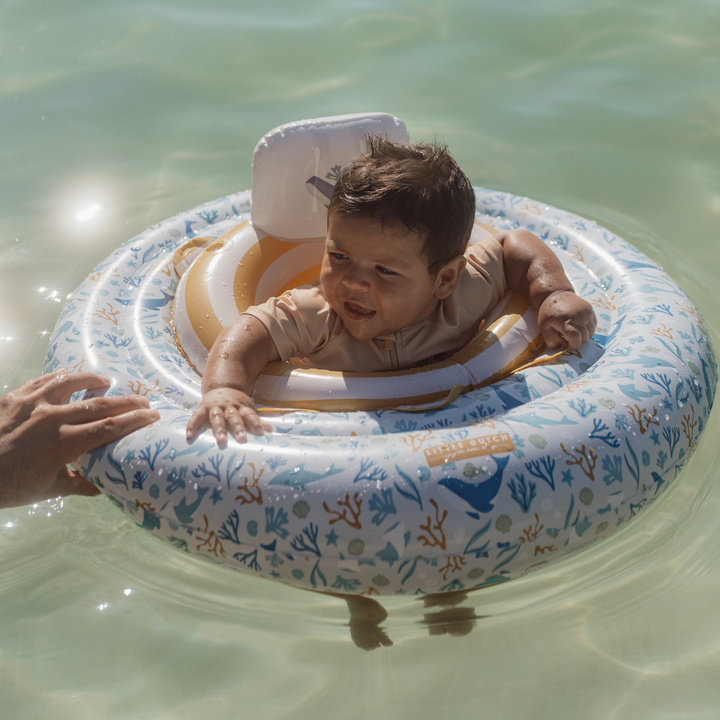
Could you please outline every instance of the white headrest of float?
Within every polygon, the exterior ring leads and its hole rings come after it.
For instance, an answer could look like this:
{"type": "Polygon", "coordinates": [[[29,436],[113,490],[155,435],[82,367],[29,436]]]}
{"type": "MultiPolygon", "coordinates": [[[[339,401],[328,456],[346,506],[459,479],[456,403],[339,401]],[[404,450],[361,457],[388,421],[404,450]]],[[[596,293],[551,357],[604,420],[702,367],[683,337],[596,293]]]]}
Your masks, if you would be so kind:
{"type": "Polygon", "coordinates": [[[265,135],[255,147],[252,164],[252,221],[257,230],[277,239],[296,242],[315,240],[326,236],[326,211],[334,185],[343,169],[365,149],[364,136],[369,133],[385,136],[393,142],[406,143],[410,140],[405,124],[390,114],[382,113],[364,113],[334,116],[291,122],[276,128],[265,135]]]}

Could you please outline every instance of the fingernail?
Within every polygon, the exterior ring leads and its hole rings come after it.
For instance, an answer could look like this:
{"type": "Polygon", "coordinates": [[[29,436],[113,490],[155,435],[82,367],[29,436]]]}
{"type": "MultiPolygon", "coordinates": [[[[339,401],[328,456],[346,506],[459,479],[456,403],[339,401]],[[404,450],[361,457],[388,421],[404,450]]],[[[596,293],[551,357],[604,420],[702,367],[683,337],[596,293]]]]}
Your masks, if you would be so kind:
{"type": "Polygon", "coordinates": [[[158,410],[157,409],[153,409],[148,413],[149,417],[153,420],[157,420],[160,418],[160,414],[158,410]]]}

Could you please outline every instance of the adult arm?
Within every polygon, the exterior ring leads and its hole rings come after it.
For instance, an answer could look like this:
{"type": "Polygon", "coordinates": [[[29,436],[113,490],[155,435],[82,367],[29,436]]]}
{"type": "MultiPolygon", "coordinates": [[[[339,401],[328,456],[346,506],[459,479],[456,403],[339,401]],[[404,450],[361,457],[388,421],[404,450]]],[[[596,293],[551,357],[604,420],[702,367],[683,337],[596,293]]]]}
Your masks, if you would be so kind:
{"type": "Polygon", "coordinates": [[[240,443],[246,439],[246,432],[261,436],[265,430],[272,430],[271,426],[260,419],[251,397],[252,388],[257,377],[268,363],[280,359],[277,349],[265,327],[258,319],[250,315],[242,315],[234,323],[223,329],[213,345],[204,372],[202,386],[203,397],[198,407],[191,417],[186,432],[188,439],[193,438],[202,425],[210,425],[218,443],[227,443],[227,428],[240,443]]]}
{"type": "Polygon", "coordinates": [[[117,440],[159,418],[159,411],[150,409],[146,398],[138,396],[100,397],[68,403],[72,394],[80,390],[108,388],[109,379],[87,372],[71,373],[61,370],[30,381],[0,398],[0,507],[13,507],[68,494],[94,495],[99,491],[79,474],[68,469],[65,465],[88,451],[117,440]]]}
{"type": "Polygon", "coordinates": [[[594,310],[588,302],[576,295],[557,256],[545,243],[532,233],[520,229],[499,233],[495,237],[502,246],[506,280],[509,289],[520,292],[526,296],[538,311],[539,327],[545,341],[550,348],[566,345],[572,350],[576,350],[595,333],[596,321],[594,310]]]}

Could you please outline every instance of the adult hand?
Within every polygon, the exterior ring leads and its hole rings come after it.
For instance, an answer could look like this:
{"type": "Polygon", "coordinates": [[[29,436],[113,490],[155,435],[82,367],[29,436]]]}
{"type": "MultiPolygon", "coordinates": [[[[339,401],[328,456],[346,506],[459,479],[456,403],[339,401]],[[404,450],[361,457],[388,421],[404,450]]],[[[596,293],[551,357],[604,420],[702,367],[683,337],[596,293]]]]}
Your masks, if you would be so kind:
{"type": "Polygon", "coordinates": [[[0,398],[0,507],[13,507],[68,494],[94,495],[98,490],[79,474],[69,470],[65,465],[88,451],[117,440],[159,418],[159,412],[150,408],[146,398],[138,396],[100,397],[68,403],[73,393],[82,390],[108,388],[109,379],[87,372],[71,373],[61,370],[30,381],[0,398]]]}
{"type": "Polygon", "coordinates": [[[586,301],[571,291],[557,291],[548,296],[541,305],[538,311],[539,328],[548,347],[553,348],[565,345],[571,350],[576,350],[594,334],[596,326],[596,317],[592,306],[586,301]]]}
{"type": "Polygon", "coordinates": [[[271,431],[273,427],[261,419],[251,398],[241,391],[233,388],[224,387],[211,390],[204,394],[200,403],[188,422],[186,434],[188,439],[192,439],[203,425],[210,425],[219,445],[227,442],[227,430],[228,426],[235,439],[239,442],[244,442],[246,438],[246,432],[256,435],[263,435],[265,431],[271,431]]]}

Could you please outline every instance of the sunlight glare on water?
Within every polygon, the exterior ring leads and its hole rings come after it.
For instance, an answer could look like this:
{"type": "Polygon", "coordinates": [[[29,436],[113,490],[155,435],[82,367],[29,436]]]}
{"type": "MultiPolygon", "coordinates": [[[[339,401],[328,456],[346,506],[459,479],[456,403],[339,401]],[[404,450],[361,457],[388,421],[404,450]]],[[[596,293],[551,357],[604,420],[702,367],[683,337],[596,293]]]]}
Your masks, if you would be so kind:
{"type": "MultiPolygon", "coordinates": [[[[390,112],[406,121],[413,140],[444,139],[474,184],[526,195],[586,216],[621,235],[666,268],[704,315],[716,348],[720,346],[719,244],[720,212],[720,7],[714,2],[560,0],[329,2],[255,4],[224,0],[141,3],[14,1],[3,4],[0,40],[0,389],[11,389],[40,372],[48,336],[68,294],[120,243],[175,213],[250,185],[250,159],[255,143],[268,130],[290,120],[369,110],[390,112]]],[[[344,601],[245,576],[180,553],[132,525],[106,498],[71,498],[0,512],[0,701],[3,717],[24,719],[329,718],[595,718],[599,719],[717,718],[720,702],[719,523],[717,411],[697,452],[670,492],[636,523],[580,557],[506,585],[473,594],[457,608],[425,607],[420,597],[383,598],[389,617],[382,627],[393,645],[365,653],[353,644],[344,601]]]]}

